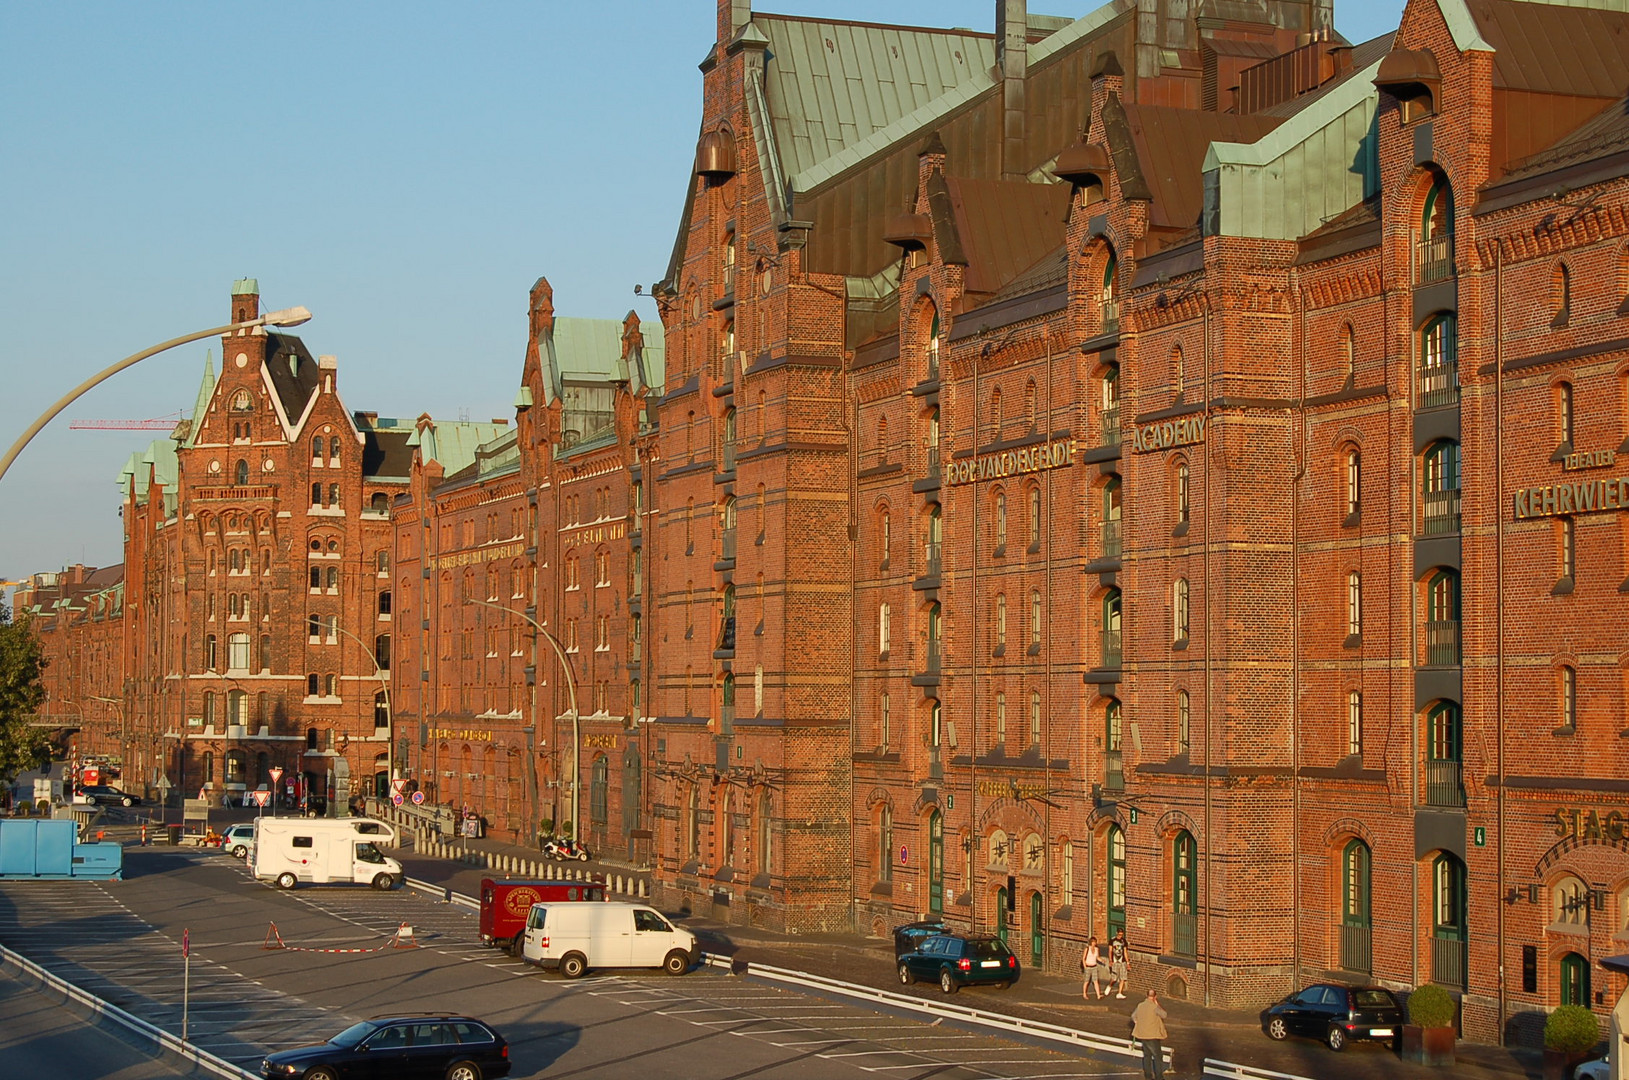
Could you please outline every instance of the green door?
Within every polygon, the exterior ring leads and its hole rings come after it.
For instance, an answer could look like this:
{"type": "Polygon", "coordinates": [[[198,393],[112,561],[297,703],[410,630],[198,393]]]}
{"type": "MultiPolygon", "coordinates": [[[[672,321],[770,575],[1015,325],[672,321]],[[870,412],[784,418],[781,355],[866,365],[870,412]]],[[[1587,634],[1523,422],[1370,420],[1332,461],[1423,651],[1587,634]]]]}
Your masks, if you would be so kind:
{"type": "Polygon", "coordinates": [[[1032,966],[1038,968],[1042,965],[1044,953],[1043,914],[1043,905],[1042,894],[1038,891],[1032,893],[1030,897],[1030,957],[1032,966]]]}
{"type": "Polygon", "coordinates": [[[936,914],[942,913],[944,909],[943,882],[943,817],[935,810],[929,818],[929,854],[928,873],[929,911],[936,914]]]}
{"type": "Polygon", "coordinates": [[[1008,939],[1008,891],[1004,886],[997,889],[996,913],[997,919],[997,931],[996,936],[1005,944],[1008,939]]]}

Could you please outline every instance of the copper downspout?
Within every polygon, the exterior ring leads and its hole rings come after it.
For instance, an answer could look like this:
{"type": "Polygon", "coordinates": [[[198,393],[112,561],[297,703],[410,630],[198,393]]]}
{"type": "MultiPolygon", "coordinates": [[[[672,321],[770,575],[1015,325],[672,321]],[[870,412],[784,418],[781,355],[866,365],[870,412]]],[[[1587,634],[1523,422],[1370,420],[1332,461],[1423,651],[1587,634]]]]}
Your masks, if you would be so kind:
{"type": "Polygon", "coordinates": [[[1205,510],[1201,540],[1203,555],[1202,565],[1205,601],[1205,644],[1204,648],[1205,724],[1203,788],[1203,859],[1202,887],[1204,915],[1203,956],[1204,960],[1203,1003],[1208,1008],[1211,1004],[1211,887],[1212,738],[1212,617],[1213,599],[1209,586],[1210,555],[1209,526],[1212,505],[1211,442],[1211,369],[1210,302],[1205,297],[1202,351],[1204,366],[1204,409],[1206,437],[1204,442],[1205,510]]]}
{"type": "Polygon", "coordinates": [[[1507,999],[1504,952],[1506,941],[1505,807],[1504,720],[1504,557],[1502,389],[1503,382],[1501,320],[1502,244],[1496,239],[1494,247],[1494,310],[1495,440],[1495,567],[1496,674],[1495,691],[1496,803],[1497,916],[1496,940],[1499,953],[1497,962],[1499,1027],[1497,1036],[1499,1045],[1504,1045],[1507,999]]]}
{"type": "MultiPolygon", "coordinates": [[[[1300,831],[1301,827],[1299,778],[1300,604],[1291,599],[1290,740],[1291,827],[1290,844],[1291,850],[1292,922],[1291,933],[1293,989],[1301,987],[1301,924],[1300,831]]],[[[1306,470],[1306,404],[1308,379],[1306,341],[1306,304],[1297,302],[1299,312],[1297,349],[1301,360],[1299,375],[1299,406],[1292,421],[1297,424],[1297,452],[1293,473],[1291,517],[1292,531],[1291,569],[1291,594],[1296,597],[1299,586],[1299,530],[1301,485],[1306,470]]],[[[1299,272],[1291,268],[1292,296],[1299,297],[1299,272]]]]}

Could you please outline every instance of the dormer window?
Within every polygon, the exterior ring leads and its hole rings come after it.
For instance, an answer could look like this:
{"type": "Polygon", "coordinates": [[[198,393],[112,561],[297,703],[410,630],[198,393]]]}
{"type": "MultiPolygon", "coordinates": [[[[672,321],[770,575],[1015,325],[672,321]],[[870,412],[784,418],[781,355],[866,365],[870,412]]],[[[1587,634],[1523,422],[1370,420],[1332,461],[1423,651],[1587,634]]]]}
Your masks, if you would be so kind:
{"type": "Polygon", "coordinates": [[[1428,50],[1393,49],[1382,61],[1373,84],[1390,94],[1398,100],[1400,120],[1405,125],[1433,114],[1435,110],[1435,100],[1441,84],[1440,70],[1432,53],[1428,50]]]}

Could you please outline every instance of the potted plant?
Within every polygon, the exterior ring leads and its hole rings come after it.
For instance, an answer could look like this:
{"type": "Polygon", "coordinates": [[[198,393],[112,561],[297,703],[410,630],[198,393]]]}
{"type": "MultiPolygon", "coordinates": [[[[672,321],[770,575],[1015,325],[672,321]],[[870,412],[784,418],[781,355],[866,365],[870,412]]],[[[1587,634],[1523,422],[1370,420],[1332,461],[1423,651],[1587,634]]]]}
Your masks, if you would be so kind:
{"type": "Polygon", "coordinates": [[[1566,1080],[1573,1066],[1587,1058],[1600,1039],[1600,1027],[1598,1019],[1588,1008],[1578,1005],[1562,1005],[1553,1011],[1546,1020],[1544,1031],[1544,1073],[1546,1080],[1566,1080]]]}
{"type": "Polygon", "coordinates": [[[1454,1048],[1457,1034],[1454,1026],[1457,1006],[1451,995],[1439,985],[1427,984],[1414,990],[1407,999],[1408,1023],[1403,1026],[1402,1055],[1405,1060],[1428,1066],[1452,1066],[1455,1062],[1454,1048]]]}

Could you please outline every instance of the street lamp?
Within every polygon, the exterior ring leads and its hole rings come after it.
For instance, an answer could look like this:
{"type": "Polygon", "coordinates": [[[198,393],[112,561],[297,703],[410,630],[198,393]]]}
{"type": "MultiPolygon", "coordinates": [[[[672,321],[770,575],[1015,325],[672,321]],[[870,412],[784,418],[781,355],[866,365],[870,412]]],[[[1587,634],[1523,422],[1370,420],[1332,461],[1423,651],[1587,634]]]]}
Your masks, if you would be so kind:
{"type": "Polygon", "coordinates": [[[534,619],[524,613],[499,604],[472,598],[465,598],[465,603],[494,608],[526,621],[551,645],[564,670],[567,685],[569,709],[572,721],[571,820],[572,831],[571,838],[581,844],[580,819],[580,716],[577,704],[574,675],[565,651],[560,642],[534,619]]]}
{"type": "Polygon", "coordinates": [[[23,449],[47,424],[69,405],[91,389],[116,374],[153,355],[190,342],[259,326],[293,327],[310,321],[311,314],[306,308],[298,306],[265,314],[253,319],[195,332],[168,340],[130,356],[109,367],[82,383],[56,402],[29,427],[0,460],[0,480],[23,449]]]}
{"type": "Polygon", "coordinates": [[[393,781],[397,778],[394,763],[394,748],[395,736],[393,707],[390,698],[389,680],[379,662],[376,652],[357,636],[336,623],[332,628],[358,644],[372,663],[384,697],[385,708],[389,725],[387,729],[387,766],[388,780],[393,781]]]}

